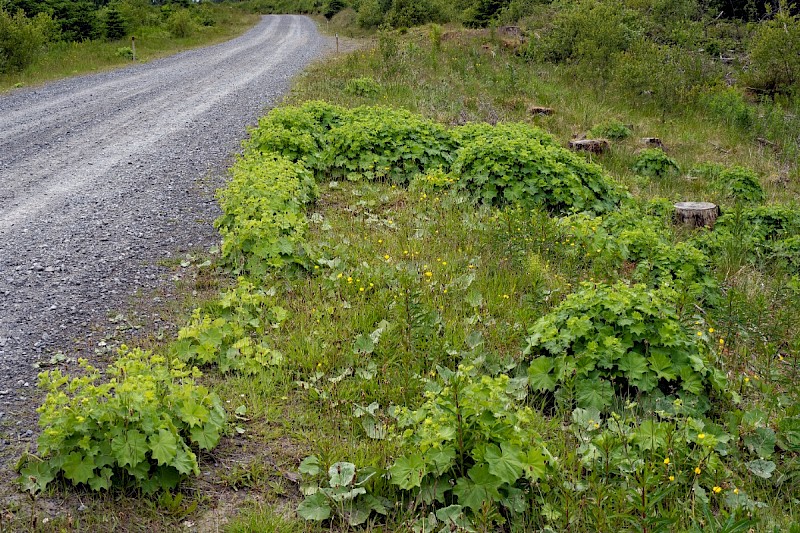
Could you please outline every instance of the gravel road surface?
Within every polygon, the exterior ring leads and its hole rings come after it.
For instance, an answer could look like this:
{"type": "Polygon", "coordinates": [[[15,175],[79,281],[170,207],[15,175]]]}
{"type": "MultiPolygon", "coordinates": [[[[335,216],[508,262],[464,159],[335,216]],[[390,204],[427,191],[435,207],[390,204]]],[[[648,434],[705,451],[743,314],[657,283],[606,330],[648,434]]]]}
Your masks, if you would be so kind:
{"type": "Polygon", "coordinates": [[[0,467],[11,460],[12,449],[35,437],[36,364],[62,351],[68,355],[78,344],[89,344],[90,331],[126,305],[134,294],[149,294],[169,281],[159,263],[193,249],[209,247],[219,241],[211,223],[218,213],[208,175],[221,175],[251,123],[288,90],[290,79],[328,46],[310,19],[298,16],[268,16],[244,36],[222,44],[107,73],[74,78],[0,97],[0,467]]]}

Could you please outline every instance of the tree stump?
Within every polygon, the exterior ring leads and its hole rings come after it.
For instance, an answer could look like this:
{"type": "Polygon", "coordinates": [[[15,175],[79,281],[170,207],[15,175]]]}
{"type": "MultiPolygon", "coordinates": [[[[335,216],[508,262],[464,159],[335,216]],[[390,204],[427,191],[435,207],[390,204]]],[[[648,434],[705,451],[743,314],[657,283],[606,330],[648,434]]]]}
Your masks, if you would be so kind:
{"type": "Polygon", "coordinates": [[[587,151],[591,153],[598,154],[606,152],[609,147],[608,141],[604,139],[584,139],[580,140],[573,140],[569,142],[569,148],[575,151],[587,151]]]}
{"type": "Polygon", "coordinates": [[[677,223],[685,224],[695,228],[706,227],[713,228],[715,222],[720,213],[719,207],[713,203],[705,202],[680,202],[673,205],[676,211],[674,217],[677,223]]]}
{"type": "Polygon", "coordinates": [[[648,148],[658,148],[666,151],[666,147],[660,138],[654,137],[646,137],[641,139],[642,144],[643,144],[648,148]]]}
{"type": "Polygon", "coordinates": [[[555,111],[551,108],[540,106],[534,105],[528,106],[528,113],[532,115],[545,116],[553,115],[555,111]]]}

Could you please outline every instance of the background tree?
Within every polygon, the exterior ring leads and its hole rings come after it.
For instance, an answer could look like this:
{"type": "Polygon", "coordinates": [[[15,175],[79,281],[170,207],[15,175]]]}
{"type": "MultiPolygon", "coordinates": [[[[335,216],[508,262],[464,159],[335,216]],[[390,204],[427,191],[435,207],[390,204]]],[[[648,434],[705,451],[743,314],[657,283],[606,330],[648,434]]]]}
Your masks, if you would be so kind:
{"type": "Polygon", "coordinates": [[[105,27],[105,34],[107,39],[111,41],[121,39],[127,35],[127,30],[125,22],[120,12],[113,6],[107,10],[104,23],[105,27]]]}

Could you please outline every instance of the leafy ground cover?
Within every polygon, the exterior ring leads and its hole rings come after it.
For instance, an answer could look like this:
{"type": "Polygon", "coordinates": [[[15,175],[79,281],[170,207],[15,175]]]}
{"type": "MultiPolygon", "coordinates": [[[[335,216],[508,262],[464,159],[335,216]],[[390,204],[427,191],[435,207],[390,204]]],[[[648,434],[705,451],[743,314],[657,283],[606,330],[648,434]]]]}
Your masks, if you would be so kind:
{"type": "MultiPolygon", "coordinates": [[[[312,71],[296,88],[291,100],[302,106],[280,108],[263,119],[233,170],[231,186],[223,192],[221,264],[233,275],[233,287],[197,309],[175,341],[159,348],[171,358],[200,366],[233,421],[217,449],[199,455],[201,467],[213,472],[213,487],[246,493],[229,531],[379,530],[435,531],[628,530],[795,531],[800,463],[800,399],[797,395],[800,285],[790,251],[798,239],[796,190],[754,180],[752,168],[762,174],[780,163],[748,146],[736,130],[687,118],[661,123],[662,110],[628,106],[624,100],[599,99],[582,87],[564,84],[559,73],[492,49],[492,39],[440,44],[421,32],[404,39],[383,33],[375,50],[355,53],[312,71]],[[574,131],[608,123],[611,116],[637,133],[612,144],[611,152],[590,162],[559,147],[574,131]],[[700,198],[718,201],[725,211],[716,229],[691,231],[671,225],[671,201],[700,198]],[[666,175],[642,175],[636,172],[640,136],[657,136],[673,147],[666,175]],[[700,180],[679,171],[711,162],[733,170],[700,180]],[[576,205],[563,201],[560,177],[594,200],[576,205]],[[533,118],[526,114],[531,101],[556,107],[556,115],[533,118]],[[508,153],[528,151],[521,166],[508,153]],[[708,146],[724,141],[726,155],[708,146]],[[545,185],[514,188],[528,180],[545,185]],[[526,123],[492,125],[500,119],[526,123]]],[[[157,505],[182,520],[189,511],[168,492],[157,505]]]]}

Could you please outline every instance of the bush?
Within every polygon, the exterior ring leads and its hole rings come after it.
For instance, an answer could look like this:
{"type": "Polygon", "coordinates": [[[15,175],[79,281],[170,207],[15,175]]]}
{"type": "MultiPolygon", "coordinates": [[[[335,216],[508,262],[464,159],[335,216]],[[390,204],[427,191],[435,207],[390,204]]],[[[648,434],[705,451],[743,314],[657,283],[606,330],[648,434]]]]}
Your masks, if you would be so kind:
{"type": "Polygon", "coordinates": [[[360,5],[357,16],[357,22],[358,26],[364,29],[370,29],[378,27],[383,23],[385,14],[378,0],[363,0],[360,5]]]}
{"type": "Polygon", "coordinates": [[[118,47],[115,53],[116,56],[122,58],[132,60],[134,56],[132,47],[118,47]]]}
{"type": "MultiPolygon", "coordinates": [[[[511,379],[505,375],[494,377],[472,375],[472,368],[460,366],[456,372],[440,368],[441,382],[431,382],[425,396],[425,402],[415,411],[402,406],[396,409],[397,426],[403,429],[403,446],[410,452],[397,459],[389,470],[392,483],[403,490],[413,491],[415,500],[426,505],[440,508],[437,517],[447,523],[457,523],[465,519],[464,514],[476,515],[501,506],[505,513],[521,514],[532,505],[524,499],[532,494],[531,488],[546,474],[548,453],[536,431],[537,416],[529,407],[520,405],[513,399],[511,379]],[[449,516],[441,516],[445,510],[449,516]]],[[[495,519],[501,517],[494,511],[495,519]]]]}
{"type": "Polygon", "coordinates": [[[630,128],[624,124],[616,120],[612,120],[595,126],[590,131],[591,135],[613,140],[622,140],[626,139],[632,135],[632,132],[630,128]]]}
{"type": "Polygon", "coordinates": [[[269,269],[292,265],[309,266],[305,245],[307,222],[304,212],[305,204],[314,200],[317,195],[317,188],[312,175],[301,162],[294,163],[280,156],[262,158],[254,152],[237,162],[232,169],[232,178],[228,186],[218,194],[223,213],[214,223],[222,235],[222,258],[238,272],[262,276],[269,269]]]}
{"type": "Polygon", "coordinates": [[[659,148],[642,150],[637,157],[631,169],[639,175],[661,179],[677,175],[680,171],[679,167],[676,161],[668,156],[659,148]]]}
{"type": "Polygon", "coordinates": [[[182,360],[190,364],[217,366],[221,372],[234,371],[249,375],[255,374],[265,367],[282,362],[282,355],[268,346],[268,333],[273,329],[277,329],[287,317],[287,312],[262,290],[251,283],[241,280],[236,288],[223,293],[219,298],[204,309],[195,309],[189,324],[179,331],[178,340],[174,347],[175,354],[182,360]]]}
{"type": "Polygon", "coordinates": [[[714,181],[714,185],[724,196],[733,200],[738,204],[759,204],[763,202],[765,198],[765,194],[756,174],[751,170],[738,166],[722,170],[714,181]]]}
{"type": "Polygon", "coordinates": [[[471,28],[480,28],[488,26],[499,14],[501,10],[509,4],[510,0],[477,0],[464,12],[463,21],[464,25],[471,28]]]}
{"type": "Polygon", "coordinates": [[[726,124],[745,130],[751,128],[754,122],[755,115],[754,108],[747,103],[741,90],[733,87],[722,86],[718,86],[705,91],[699,98],[699,107],[712,116],[722,120],[726,124]]]}
{"type": "MultiPolygon", "coordinates": [[[[591,261],[593,269],[597,274],[605,277],[613,275],[646,285],[650,288],[670,287],[678,292],[680,303],[688,299],[693,303],[716,303],[719,296],[719,287],[712,272],[709,258],[699,249],[688,243],[673,244],[671,236],[664,223],[666,217],[648,215],[644,210],[629,206],[601,217],[592,217],[586,214],[576,215],[562,219],[560,225],[565,231],[567,240],[577,246],[570,246],[570,251],[591,261]]],[[[675,209],[669,203],[669,218],[675,209]]]]}
{"type": "Polygon", "coordinates": [[[532,357],[528,373],[530,385],[535,390],[551,392],[562,389],[561,394],[572,390],[578,407],[602,410],[610,406],[617,392],[647,393],[660,389],[665,393],[683,392],[692,395],[705,397],[711,389],[723,392],[726,385],[725,374],[712,366],[704,332],[688,330],[678,315],[673,302],[677,295],[672,289],[649,289],[642,285],[630,286],[618,281],[615,285],[583,283],[579,291],[570,295],[557,308],[540,319],[529,329],[524,354],[532,357]]]}
{"type": "Polygon", "coordinates": [[[495,205],[518,203],[528,207],[540,206],[557,213],[588,210],[600,213],[615,209],[626,194],[600,167],[557,145],[549,135],[535,128],[522,124],[501,124],[494,127],[487,125],[472,125],[453,131],[460,144],[451,172],[458,178],[458,187],[467,190],[484,203],[495,205]]]}
{"type": "Polygon", "coordinates": [[[168,30],[174,37],[181,38],[185,38],[191,36],[197,29],[196,25],[188,9],[178,9],[170,14],[167,19],[166,24],[168,30]]]}
{"type": "Polygon", "coordinates": [[[354,96],[365,97],[374,97],[379,93],[381,88],[380,84],[371,77],[362,77],[348,80],[345,86],[345,92],[354,96]]]}
{"type": "Polygon", "coordinates": [[[54,31],[54,24],[49,15],[41,14],[32,19],[27,18],[21,10],[13,16],[0,7],[0,73],[18,72],[24,69],[35,61],[48,39],[48,35],[54,31]]]}
{"type": "Polygon", "coordinates": [[[631,44],[629,49],[617,56],[613,70],[613,84],[620,93],[627,94],[637,102],[650,101],[664,114],[678,110],[683,104],[695,102],[697,93],[704,87],[713,83],[718,77],[713,63],[699,54],[680,47],[659,44],[640,38],[631,44]]]}
{"type": "Polygon", "coordinates": [[[392,6],[387,15],[386,20],[393,28],[407,28],[424,24],[438,20],[440,15],[436,5],[429,0],[393,0],[392,6]]]}
{"type": "Polygon", "coordinates": [[[317,170],[321,168],[322,153],[327,144],[327,139],[331,128],[342,123],[347,112],[344,108],[318,101],[309,101],[298,107],[282,107],[274,109],[267,115],[259,120],[259,126],[250,132],[251,136],[246,145],[246,149],[256,151],[264,155],[275,154],[283,156],[293,162],[303,161],[308,169],[317,170]]]}
{"type": "Polygon", "coordinates": [[[28,457],[21,469],[21,484],[32,493],[42,490],[53,480],[60,477],[76,485],[84,484],[95,491],[132,485],[147,493],[174,488],[184,476],[200,473],[193,447],[209,451],[217,445],[226,420],[226,414],[219,397],[193,381],[202,375],[197,369],[188,368],[182,363],[136,349],[130,350],[123,346],[116,361],[103,374],[82,360],[85,376],[70,379],[58,370],[41,373],[38,385],[48,393],[39,410],[42,432],[38,440],[38,457],[28,457]],[[102,374],[108,375],[108,381],[101,383],[102,374]]]}
{"type": "Polygon", "coordinates": [[[564,8],[559,11],[539,44],[538,52],[544,60],[558,63],[565,62],[574,62],[593,69],[603,77],[608,73],[616,55],[628,49],[636,35],[638,23],[635,13],[611,2],[603,2],[596,0],[582,0],[577,2],[564,4],[564,8]]]}
{"type": "Polygon", "coordinates": [[[107,39],[112,41],[124,38],[127,33],[125,20],[123,19],[121,13],[113,6],[107,10],[104,22],[105,30],[105,35],[107,39]]]}
{"type": "Polygon", "coordinates": [[[333,127],[329,134],[327,148],[324,155],[324,166],[331,177],[354,180],[365,179],[390,179],[396,183],[407,184],[413,176],[430,168],[449,167],[452,157],[453,141],[449,132],[442,126],[405,110],[376,106],[372,107],[360,107],[349,111],[341,124],[333,127]]]}
{"type": "Polygon", "coordinates": [[[781,9],[771,20],[759,24],[749,43],[748,49],[750,68],[747,80],[747,84],[771,94],[797,92],[797,85],[800,81],[800,18],[791,15],[781,9]]]}

